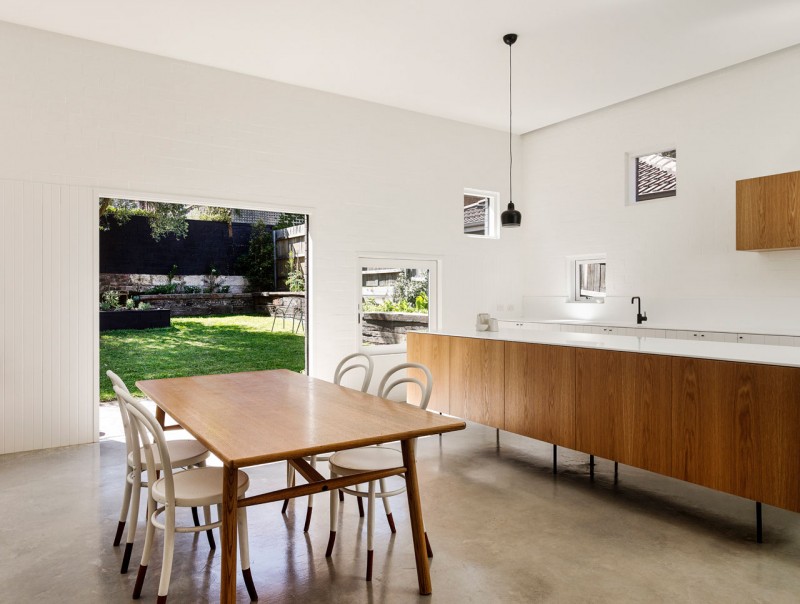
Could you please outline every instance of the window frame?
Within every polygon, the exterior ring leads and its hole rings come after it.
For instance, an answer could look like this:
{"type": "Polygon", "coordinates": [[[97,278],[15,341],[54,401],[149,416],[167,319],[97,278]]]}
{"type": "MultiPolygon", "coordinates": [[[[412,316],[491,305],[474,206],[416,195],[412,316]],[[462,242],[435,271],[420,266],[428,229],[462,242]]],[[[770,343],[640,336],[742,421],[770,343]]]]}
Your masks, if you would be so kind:
{"type": "Polygon", "coordinates": [[[626,205],[630,205],[634,206],[653,201],[673,197],[677,197],[677,173],[675,190],[656,193],[645,194],[641,196],[638,195],[639,163],[638,159],[645,156],[669,152],[675,152],[677,157],[677,145],[672,144],[658,146],[659,150],[655,150],[651,147],[644,151],[626,154],[626,159],[628,179],[628,193],[626,201],[626,205]]]}
{"type": "Polygon", "coordinates": [[[440,282],[441,276],[441,259],[426,255],[378,253],[358,253],[356,260],[356,309],[357,313],[356,330],[356,343],[358,352],[369,355],[405,354],[407,349],[406,343],[367,346],[363,345],[362,318],[362,272],[364,267],[376,269],[394,266],[405,268],[414,268],[428,270],[428,331],[436,330],[440,324],[441,318],[440,282]]]}
{"type": "Polygon", "coordinates": [[[567,257],[567,279],[569,286],[569,294],[567,298],[567,303],[592,304],[603,304],[607,296],[607,283],[606,286],[606,292],[604,296],[584,296],[580,294],[581,289],[580,278],[580,267],[584,265],[593,264],[603,264],[606,268],[606,277],[608,264],[606,253],[598,253],[567,257]]]}
{"type": "Polygon", "coordinates": [[[462,229],[463,235],[471,238],[484,239],[499,239],[499,202],[500,196],[498,192],[469,188],[464,188],[462,198],[462,229]],[[467,196],[482,197],[488,199],[488,205],[486,229],[485,234],[476,234],[463,232],[463,198],[467,196]]]}

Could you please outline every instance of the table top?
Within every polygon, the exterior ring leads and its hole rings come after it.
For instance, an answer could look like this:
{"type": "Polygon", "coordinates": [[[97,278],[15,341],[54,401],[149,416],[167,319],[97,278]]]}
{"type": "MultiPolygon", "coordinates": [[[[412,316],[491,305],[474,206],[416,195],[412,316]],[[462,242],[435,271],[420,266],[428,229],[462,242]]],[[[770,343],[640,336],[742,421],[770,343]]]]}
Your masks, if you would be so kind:
{"type": "Polygon", "coordinates": [[[740,343],[668,339],[656,337],[645,337],[621,335],[539,331],[520,329],[506,329],[496,332],[477,332],[474,328],[468,329],[446,329],[431,331],[431,335],[439,335],[496,341],[530,343],[651,354],[784,366],[789,367],[800,367],[800,347],[740,343]]]}
{"type": "Polygon", "coordinates": [[[241,467],[464,429],[463,421],[422,410],[412,405],[391,401],[286,370],[263,371],[137,381],[136,386],[226,464],[241,467]]]}

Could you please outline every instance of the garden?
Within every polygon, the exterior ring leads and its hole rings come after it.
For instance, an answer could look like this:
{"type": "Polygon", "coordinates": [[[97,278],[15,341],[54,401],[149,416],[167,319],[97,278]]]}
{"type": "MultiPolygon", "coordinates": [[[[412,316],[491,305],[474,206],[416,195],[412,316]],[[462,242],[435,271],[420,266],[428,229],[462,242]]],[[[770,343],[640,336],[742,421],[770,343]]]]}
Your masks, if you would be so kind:
{"type": "Polygon", "coordinates": [[[116,330],[102,333],[100,337],[100,401],[108,401],[114,398],[111,384],[105,373],[109,369],[120,375],[136,396],[143,396],[133,385],[138,380],[284,368],[299,372],[305,369],[305,339],[303,334],[294,334],[295,324],[291,319],[276,318],[273,332],[273,317],[258,315],[227,315],[229,316],[184,317],[173,318],[171,327],[162,329],[116,330]]]}

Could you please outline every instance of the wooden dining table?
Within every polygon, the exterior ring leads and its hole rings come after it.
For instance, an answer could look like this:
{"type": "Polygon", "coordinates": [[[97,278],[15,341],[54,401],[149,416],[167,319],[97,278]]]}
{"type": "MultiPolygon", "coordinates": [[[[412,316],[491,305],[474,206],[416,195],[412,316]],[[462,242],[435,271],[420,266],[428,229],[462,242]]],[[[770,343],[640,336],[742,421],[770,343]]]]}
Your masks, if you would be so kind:
{"type": "Polygon", "coordinates": [[[430,594],[432,589],[415,459],[415,438],[464,429],[464,421],[422,410],[414,406],[384,399],[286,370],[262,371],[137,381],[136,386],[157,404],[159,422],[167,414],[208,448],[223,464],[223,501],[221,509],[221,576],[220,603],[234,603],[236,595],[237,508],[299,497],[404,474],[420,594],[430,594]],[[384,443],[401,441],[403,467],[331,479],[324,478],[304,458],[312,455],[384,443]],[[243,467],[287,460],[306,479],[306,483],[237,499],[237,471],[243,467]]]}

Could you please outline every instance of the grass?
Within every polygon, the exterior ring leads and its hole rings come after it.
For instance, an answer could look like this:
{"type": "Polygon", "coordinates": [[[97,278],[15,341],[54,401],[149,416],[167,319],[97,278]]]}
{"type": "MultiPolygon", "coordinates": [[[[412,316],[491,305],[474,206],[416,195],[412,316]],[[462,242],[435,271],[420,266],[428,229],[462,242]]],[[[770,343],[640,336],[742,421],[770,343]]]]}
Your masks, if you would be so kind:
{"type": "Polygon", "coordinates": [[[270,331],[273,321],[272,317],[248,315],[193,317],[173,318],[171,328],[139,330],[117,330],[102,333],[100,337],[100,401],[112,400],[115,396],[110,381],[104,373],[109,369],[121,376],[135,396],[143,396],[134,386],[135,380],[284,368],[300,372],[305,368],[305,346],[302,328],[299,336],[291,333],[292,321],[276,320],[274,333],[270,331]]]}

